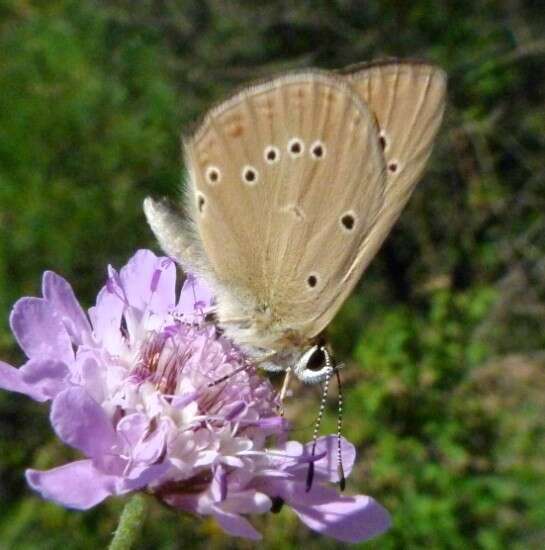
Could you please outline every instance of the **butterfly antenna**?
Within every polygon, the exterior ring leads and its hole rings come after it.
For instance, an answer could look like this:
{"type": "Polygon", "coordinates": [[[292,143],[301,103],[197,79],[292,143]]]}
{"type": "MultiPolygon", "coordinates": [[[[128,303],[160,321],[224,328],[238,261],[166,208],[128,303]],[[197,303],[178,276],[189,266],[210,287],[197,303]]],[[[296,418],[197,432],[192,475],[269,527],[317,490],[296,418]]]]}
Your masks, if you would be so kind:
{"type": "MultiPolygon", "coordinates": [[[[311,461],[309,462],[306,481],[306,492],[309,492],[312,486],[314,475],[314,459],[318,435],[319,429],[323,416],[325,408],[329,384],[333,372],[331,369],[324,380],[322,394],[319,411],[314,425],[313,436],[312,440],[311,461]]],[[[331,366],[329,355],[326,350],[325,354],[327,366],[331,366]]]]}
{"type": "Polygon", "coordinates": [[[339,479],[340,490],[344,492],[346,481],[342,458],[342,431],[343,409],[343,396],[341,379],[339,369],[335,367],[335,371],[338,387],[338,406],[337,429],[337,464],[339,479]]]}

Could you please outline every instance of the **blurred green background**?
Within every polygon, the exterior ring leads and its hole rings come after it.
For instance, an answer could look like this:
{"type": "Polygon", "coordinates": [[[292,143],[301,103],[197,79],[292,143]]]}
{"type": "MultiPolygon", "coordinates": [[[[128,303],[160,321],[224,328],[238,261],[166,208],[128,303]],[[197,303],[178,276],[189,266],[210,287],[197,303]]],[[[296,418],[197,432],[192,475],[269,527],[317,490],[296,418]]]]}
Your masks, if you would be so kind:
{"type": "MultiPolygon", "coordinates": [[[[140,206],[146,194],[176,196],[182,178],[179,132],[238,84],[282,70],[310,66],[332,68],[384,56],[422,56],[441,64],[449,74],[449,106],[430,168],[385,246],[330,330],[339,357],[346,362],[346,434],[359,448],[359,460],[347,491],[373,494],[393,513],[393,530],[366,548],[524,549],[545,547],[545,101],[545,10],[540,2],[507,1],[443,2],[317,1],[283,2],[0,0],[0,358],[18,364],[23,360],[6,324],[12,303],[20,296],[39,294],[41,271],[51,269],[68,278],[85,306],[90,306],[104,279],[107,262],[120,267],[138,247],[156,247],[140,206]]],[[[43,468],[61,464],[71,452],[55,441],[47,420],[47,409],[21,396],[0,393],[0,548],[5,549],[80,549],[105,547],[124,501],[115,499],[86,513],[68,511],[35,498],[26,487],[22,475],[28,465],[43,468]]],[[[141,548],[251,548],[252,544],[225,537],[212,522],[192,520],[155,506],[146,521],[141,548]]],[[[253,521],[264,534],[263,548],[333,548],[335,542],[313,535],[288,511],[253,521]]],[[[317,406],[316,388],[303,388],[291,402],[288,416],[297,417],[298,437],[307,439],[317,406]]],[[[334,431],[336,402],[332,396],[324,431],[334,431]]]]}

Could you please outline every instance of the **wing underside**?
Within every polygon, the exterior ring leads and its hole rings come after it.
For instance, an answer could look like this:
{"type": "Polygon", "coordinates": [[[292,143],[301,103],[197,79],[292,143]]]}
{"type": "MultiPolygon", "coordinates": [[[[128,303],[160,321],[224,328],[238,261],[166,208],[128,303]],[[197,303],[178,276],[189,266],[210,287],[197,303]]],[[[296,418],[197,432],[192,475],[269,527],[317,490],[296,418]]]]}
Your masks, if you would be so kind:
{"type": "Polygon", "coordinates": [[[444,109],[446,80],[443,72],[429,64],[395,61],[365,66],[341,75],[315,71],[290,74],[247,88],[208,113],[198,131],[184,143],[189,177],[185,200],[191,224],[182,226],[167,209],[147,207],[156,233],[174,255],[193,255],[218,286],[220,321],[238,323],[238,341],[264,347],[279,348],[286,333],[304,342],[320,333],[329,323],[377,251],[412,193],[431,151],[444,109]]]}

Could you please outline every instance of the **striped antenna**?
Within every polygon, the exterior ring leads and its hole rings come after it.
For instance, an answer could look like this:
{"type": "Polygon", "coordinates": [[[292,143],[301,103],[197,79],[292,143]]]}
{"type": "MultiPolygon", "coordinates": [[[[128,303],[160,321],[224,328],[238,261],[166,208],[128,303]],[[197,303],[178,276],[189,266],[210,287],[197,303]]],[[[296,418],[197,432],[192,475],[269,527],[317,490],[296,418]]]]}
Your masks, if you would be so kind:
{"type": "MultiPolygon", "coordinates": [[[[314,475],[314,458],[319,428],[322,420],[325,408],[329,384],[331,377],[333,373],[333,369],[330,368],[323,383],[323,388],[319,411],[314,425],[313,436],[313,441],[311,455],[311,461],[309,462],[306,481],[306,492],[309,492],[312,486],[314,475]]],[[[325,348],[323,348],[325,355],[327,367],[331,367],[331,362],[329,354],[325,348]]]]}
{"type": "Polygon", "coordinates": [[[346,481],[342,458],[342,450],[341,445],[342,441],[341,437],[342,433],[343,407],[343,397],[342,386],[339,369],[335,367],[335,372],[338,385],[338,407],[337,430],[337,466],[339,478],[340,491],[344,491],[346,485],[346,481]]]}

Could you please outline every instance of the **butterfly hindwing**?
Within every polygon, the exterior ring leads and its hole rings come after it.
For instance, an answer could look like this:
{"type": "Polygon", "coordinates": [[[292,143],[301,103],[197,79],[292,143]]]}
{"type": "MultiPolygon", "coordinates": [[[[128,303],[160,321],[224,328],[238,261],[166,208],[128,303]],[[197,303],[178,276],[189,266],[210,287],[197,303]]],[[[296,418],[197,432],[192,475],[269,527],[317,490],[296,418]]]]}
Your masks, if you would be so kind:
{"type": "Polygon", "coordinates": [[[440,68],[424,62],[391,60],[361,66],[356,70],[345,71],[345,77],[376,117],[379,130],[379,137],[387,168],[387,180],[383,206],[375,224],[360,251],[358,263],[362,271],[373,258],[406,204],[421,176],[432,150],[434,140],[442,120],[446,97],[446,74],[440,68]]]}

